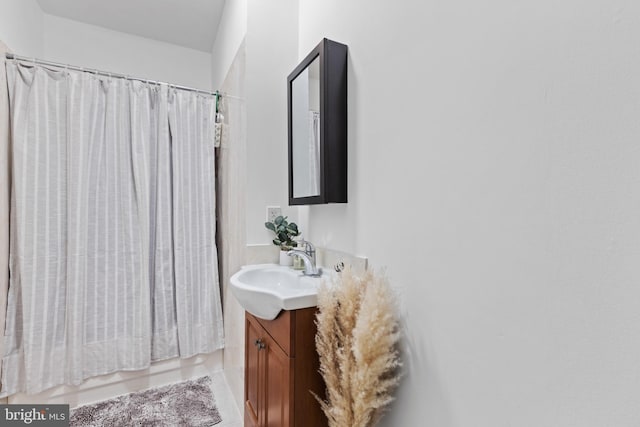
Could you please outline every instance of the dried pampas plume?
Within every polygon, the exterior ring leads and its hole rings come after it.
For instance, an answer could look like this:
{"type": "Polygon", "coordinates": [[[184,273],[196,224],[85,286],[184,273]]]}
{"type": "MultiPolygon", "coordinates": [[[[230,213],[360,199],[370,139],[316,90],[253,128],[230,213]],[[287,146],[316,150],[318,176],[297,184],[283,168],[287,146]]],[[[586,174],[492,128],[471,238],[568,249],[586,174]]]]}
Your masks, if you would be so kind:
{"type": "Polygon", "coordinates": [[[320,370],[326,385],[326,401],[316,396],[327,418],[329,427],[371,427],[379,420],[385,407],[393,400],[393,392],[398,384],[400,363],[398,350],[399,334],[395,297],[385,276],[369,272],[359,277],[348,267],[330,283],[324,284],[318,292],[318,304],[316,345],[320,360],[320,370]]]}

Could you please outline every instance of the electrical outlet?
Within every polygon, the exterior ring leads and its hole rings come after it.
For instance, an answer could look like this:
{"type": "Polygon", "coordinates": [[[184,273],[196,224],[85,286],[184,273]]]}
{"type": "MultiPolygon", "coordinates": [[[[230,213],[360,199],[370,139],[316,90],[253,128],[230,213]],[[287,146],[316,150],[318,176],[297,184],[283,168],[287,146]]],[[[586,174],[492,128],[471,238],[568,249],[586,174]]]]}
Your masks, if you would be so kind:
{"type": "Polygon", "coordinates": [[[281,207],[277,206],[267,206],[267,221],[269,222],[273,222],[277,217],[282,215],[282,212],[281,207]]]}

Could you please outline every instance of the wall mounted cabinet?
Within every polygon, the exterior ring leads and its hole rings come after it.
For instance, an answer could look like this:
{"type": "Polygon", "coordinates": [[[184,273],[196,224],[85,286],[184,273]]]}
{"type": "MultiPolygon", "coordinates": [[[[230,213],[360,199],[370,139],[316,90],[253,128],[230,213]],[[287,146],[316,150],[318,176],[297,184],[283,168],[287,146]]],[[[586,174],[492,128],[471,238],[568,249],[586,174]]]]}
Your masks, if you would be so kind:
{"type": "Polygon", "coordinates": [[[270,321],[258,318],[248,313],[245,314],[245,404],[244,427],[319,427],[327,425],[327,421],[318,403],[310,392],[314,392],[320,396],[324,396],[325,386],[321,376],[318,372],[319,362],[315,346],[315,327],[314,323],[316,308],[288,311],[282,311],[276,319],[270,321]]]}
{"type": "Polygon", "coordinates": [[[288,138],[289,170],[289,205],[303,205],[347,202],[347,46],[325,38],[295,69],[288,77],[288,138]]]}

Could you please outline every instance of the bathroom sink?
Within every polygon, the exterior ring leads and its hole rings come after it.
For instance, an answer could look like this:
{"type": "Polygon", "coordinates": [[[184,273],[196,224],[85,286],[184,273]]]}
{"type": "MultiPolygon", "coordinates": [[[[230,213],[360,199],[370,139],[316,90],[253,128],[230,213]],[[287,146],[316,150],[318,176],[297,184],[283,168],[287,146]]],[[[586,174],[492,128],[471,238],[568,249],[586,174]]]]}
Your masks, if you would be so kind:
{"type": "Polygon", "coordinates": [[[324,272],[321,277],[308,277],[299,272],[288,267],[271,264],[245,266],[231,277],[230,284],[233,294],[245,310],[257,317],[268,320],[274,320],[281,310],[292,310],[317,306],[317,291],[321,283],[330,276],[324,272]]]}

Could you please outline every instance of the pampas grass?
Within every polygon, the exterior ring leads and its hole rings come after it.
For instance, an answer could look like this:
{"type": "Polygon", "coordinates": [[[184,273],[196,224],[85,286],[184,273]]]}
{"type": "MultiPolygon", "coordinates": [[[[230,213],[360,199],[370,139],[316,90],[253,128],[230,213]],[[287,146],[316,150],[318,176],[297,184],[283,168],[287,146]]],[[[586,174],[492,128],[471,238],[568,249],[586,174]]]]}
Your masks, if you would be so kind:
{"type": "Polygon", "coordinates": [[[394,399],[392,394],[399,382],[399,372],[400,362],[397,348],[400,336],[395,307],[395,298],[385,275],[368,272],[359,277],[348,267],[330,283],[324,284],[318,292],[318,304],[316,345],[320,360],[320,370],[326,385],[326,401],[316,396],[328,420],[329,427],[369,427],[375,425],[382,415],[384,409],[394,399]]]}

